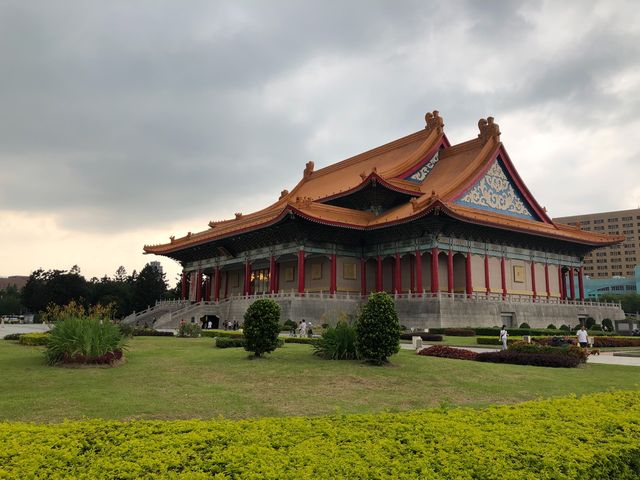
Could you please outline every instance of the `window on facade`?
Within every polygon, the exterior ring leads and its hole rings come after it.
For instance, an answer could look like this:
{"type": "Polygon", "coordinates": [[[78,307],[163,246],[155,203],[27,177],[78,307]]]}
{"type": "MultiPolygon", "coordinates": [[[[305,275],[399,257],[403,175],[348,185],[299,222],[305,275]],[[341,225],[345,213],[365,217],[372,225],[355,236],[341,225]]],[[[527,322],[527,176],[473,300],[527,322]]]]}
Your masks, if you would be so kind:
{"type": "Polygon", "coordinates": [[[626,248],[633,248],[634,246],[634,244],[632,243],[625,243],[624,246],[626,248]]]}
{"type": "Polygon", "coordinates": [[[631,262],[636,261],[636,258],[634,257],[626,257],[625,260],[631,262]]]}
{"type": "MultiPolygon", "coordinates": [[[[627,235],[632,234],[635,232],[632,230],[625,230],[624,229],[623,234],[627,235]]],[[[631,237],[630,239],[632,239],[631,237]]]]}
{"type": "Polygon", "coordinates": [[[610,218],[607,220],[609,224],[610,223],[617,222],[618,220],[618,218],[616,217],[612,218],[610,218]]]}
{"type": "Polygon", "coordinates": [[[605,270],[609,267],[605,266],[597,266],[597,270],[605,270]]]}
{"type": "Polygon", "coordinates": [[[622,276],[622,272],[620,271],[615,271],[611,273],[613,274],[611,275],[616,276],[622,276]]]}
{"type": "Polygon", "coordinates": [[[627,285],[626,288],[627,291],[636,291],[636,286],[634,285],[627,285]]]}
{"type": "Polygon", "coordinates": [[[595,229],[593,230],[604,230],[604,226],[597,226],[593,228],[595,229]]]}
{"type": "Polygon", "coordinates": [[[606,256],[608,254],[605,252],[597,252],[596,255],[598,257],[606,256]]]}
{"type": "Polygon", "coordinates": [[[635,225],[632,223],[626,223],[622,225],[624,228],[631,228],[635,225]]]}
{"type": "Polygon", "coordinates": [[[623,291],[624,289],[624,285],[615,285],[611,287],[612,292],[613,291],[623,291]]]}
{"type": "MultiPolygon", "coordinates": [[[[597,224],[599,224],[604,223],[604,220],[602,219],[597,219],[592,223],[597,224]]],[[[640,220],[640,217],[638,217],[639,218],[640,220]]]]}
{"type": "Polygon", "coordinates": [[[624,216],[626,217],[622,217],[622,221],[626,221],[631,220],[634,218],[631,216],[624,216]]]}
{"type": "Polygon", "coordinates": [[[611,224],[613,225],[608,225],[608,229],[611,230],[619,228],[617,227],[619,226],[615,225],[611,224]]]}

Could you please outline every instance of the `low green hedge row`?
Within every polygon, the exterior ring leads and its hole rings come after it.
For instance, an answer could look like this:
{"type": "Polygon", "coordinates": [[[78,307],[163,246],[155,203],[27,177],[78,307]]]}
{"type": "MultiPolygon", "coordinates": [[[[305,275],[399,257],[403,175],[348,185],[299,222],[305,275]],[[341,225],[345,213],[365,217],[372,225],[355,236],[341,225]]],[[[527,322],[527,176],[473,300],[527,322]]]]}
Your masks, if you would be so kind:
{"type": "Polygon", "coordinates": [[[280,337],[286,343],[307,344],[312,344],[310,345],[317,344],[320,340],[320,338],[298,337],[280,337]]]}
{"type": "Polygon", "coordinates": [[[238,331],[228,330],[204,330],[200,333],[202,337],[213,337],[211,338],[220,337],[239,338],[243,338],[243,333],[238,331]]]}
{"type": "Polygon", "coordinates": [[[640,465],[640,391],[617,391],[578,397],[573,396],[483,409],[462,408],[422,410],[398,413],[254,419],[238,421],[220,419],[207,421],[135,421],[125,422],[98,420],[52,424],[0,422],[0,478],[95,479],[223,479],[227,478],[260,479],[417,479],[453,478],[462,480],[479,479],[637,479],[640,465]]]}
{"type": "MultiPolygon", "coordinates": [[[[476,343],[480,345],[502,345],[501,340],[497,337],[490,337],[480,336],[476,338],[476,343]]],[[[522,341],[522,336],[509,336],[507,340],[507,344],[509,345],[513,343],[522,341]]]]}
{"type": "Polygon", "coordinates": [[[244,348],[246,344],[245,338],[216,337],[215,342],[215,346],[218,348],[244,348]]]}
{"type": "Polygon", "coordinates": [[[19,338],[23,335],[25,335],[22,333],[12,333],[14,334],[9,334],[4,336],[4,340],[15,341],[19,340],[19,338]]]}
{"type": "Polygon", "coordinates": [[[18,343],[22,345],[35,346],[46,346],[50,337],[48,333],[41,333],[34,333],[22,334],[18,339],[18,343]]]}

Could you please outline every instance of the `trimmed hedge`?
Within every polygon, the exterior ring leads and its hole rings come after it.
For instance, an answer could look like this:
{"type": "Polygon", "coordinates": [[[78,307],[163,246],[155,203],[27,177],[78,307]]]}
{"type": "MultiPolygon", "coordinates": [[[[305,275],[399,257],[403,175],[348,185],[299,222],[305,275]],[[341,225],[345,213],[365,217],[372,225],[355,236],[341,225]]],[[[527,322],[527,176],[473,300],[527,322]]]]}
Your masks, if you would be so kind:
{"type": "Polygon", "coordinates": [[[155,336],[153,337],[164,336],[171,337],[175,336],[173,332],[169,331],[161,331],[150,329],[134,329],[131,334],[134,336],[155,336]]]}
{"type": "Polygon", "coordinates": [[[401,340],[412,340],[412,338],[416,336],[420,337],[424,341],[443,341],[443,336],[441,335],[423,332],[415,332],[413,333],[403,333],[399,336],[401,340]]]}
{"type": "Polygon", "coordinates": [[[228,330],[230,331],[224,330],[204,330],[200,333],[202,337],[208,337],[215,338],[219,337],[238,338],[243,338],[244,336],[242,332],[238,331],[228,330]]]}
{"type": "Polygon", "coordinates": [[[50,337],[48,333],[34,333],[22,334],[18,339],[18,343],[22,345],[33,346],[46,346],[50,337]]]}
{"type": "MultiPolygon", "coordinates": [[[[477,337],[476,343],[480,345],[503,345],[500,339],[496,337],[477,337]]],[[[511,345],[513,343],[523,341],[521,336],[515,337],[517,336],[509,336],[507,339],[507,345],[511,345]]]]}
{"type": "Polygon", "coordinates": [[[475,360],[482,362],[499,363],[561,368],[573,368],[578,366],[581,362],[580,358],[572,355],[556,354],[534,353],[529,353],[507,350],[502,351],[478,353],[475,360]]]}
{"type": "MultiPolygon", "coordinates": [[[[547,329],[525,328],[507,328],[509,335],[547,336],[556,336],[564,334],[565,329],[562,328],[558,329],[547,329]]],[[[498,336],[501,328],[495,327],[482,327],[474,329],[476,335],[483,336],[498,336]]],[[[605,332],[594,330],[589,330],[589,335],[594,336],[611,335],[611,332],[605,332]]],[[[568,326],[566,330],[569,330],[568,326]]]]}
{"type": "Polygon", "coordinates": [[[17,341],[23,335],[25,334],[21,333],[12,333],[14,334],[9,334],[5,336],[4,335],[4,340],[17,341]]]}
{"type": "Polygon", "coordinates": [[[245,338],[216,337],[215,342],[215,346],[218,348],[244,348],[246,344],[245,338]]]}
{"type": "Polygon", "coordinates": [[[138,479],[165,478],[182,479],[241,478],[290,480],[303,478],[396,479],[436,478],[475,479],[535,479],[544,480],[637,479],[640,460],[640,391],[617,391],[577,397],[573,396],[482,409],[462,408],[444,408],[406,412],[302,418],[267,418],[246,420],[128,421],[95,420],[54,424],[0,422],[0,478],[29,478],[138,479]]]}
{"type": "Polygon", "coordinates": [[[635,347],[640,346],[640,338],[632,338],[610,337],[594,337],[594,347],[635,347]]]}
{"type": "Polygon", "coordinates": [[[307,344],[313,345],[319,342],[320,338],[298,337],[280,337],[281,340],[284,340],[284,343],[307,344]]]}
{"type": "Polygon", "coordinates": [[[443,345],[437,345],[422,349],[418,353],[419,355],[453,359],[472,360],[476,360],[477,353],[465,349],[450,347],[443,345]]]}

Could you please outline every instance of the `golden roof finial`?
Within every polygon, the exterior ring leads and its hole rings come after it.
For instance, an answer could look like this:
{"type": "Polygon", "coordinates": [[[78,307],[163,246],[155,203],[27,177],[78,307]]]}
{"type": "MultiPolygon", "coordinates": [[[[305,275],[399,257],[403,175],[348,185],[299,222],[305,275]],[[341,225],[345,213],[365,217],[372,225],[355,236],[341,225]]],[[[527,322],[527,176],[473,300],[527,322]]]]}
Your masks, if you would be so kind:
{"type": "Polygon", "coordinates": [[[443,133],[444,122],[438,111],[434,110],[433,112],[428,112],[425,116],[425,120],[426,124],[425,129],[430,130],[435,130],[439,133],[443,133]]]}
{"type": "Polygon", "coordinates": [[[312,161],[308,161],[310,162],[307,162],[303,173],[303,177],[306,178],[307,178],[313,173],[314,169],[314,162],[312,161]]]}
{"type": "Polygon", "coordinates": [[[478,125],[479,131],[478,137],[486,141],[491,137],[495,137],[498,142],[500,135],[499,125],[494,122],[494,117],[488,117],[486,120],[482,118],[478,121],[478,125]]]}

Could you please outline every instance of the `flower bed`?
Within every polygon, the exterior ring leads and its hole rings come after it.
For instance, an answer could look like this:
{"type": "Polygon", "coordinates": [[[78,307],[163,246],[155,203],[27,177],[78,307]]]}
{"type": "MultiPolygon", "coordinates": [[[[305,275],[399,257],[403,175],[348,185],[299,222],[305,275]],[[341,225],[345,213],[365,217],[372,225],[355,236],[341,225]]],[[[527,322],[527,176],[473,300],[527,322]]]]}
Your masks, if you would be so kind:
{"type": "Polygon", "coordinates": [[[418,351],[418,355],[446,358],[468,360],[476,360],[477,353],[467,350],[459,348],[450,347],[443,345],[435,345],[418,351]]]}
{"type": "Polygon", "coordinates": [[[476,360],[482,362],[501,363],[536,366],[561,368],[572,368],[576,367],[581,363],[581,359],[576,355],[561,354],[532,353],[504,350],[505,351],[487,352],[477,354],[476,360]]]}
{"type": "Polygon", "coordinates": [[[247,420],[173,421],[117,421],[95,420],[54,424],[0,422],[0,478],[65,478],[108,479],[173,478],[177,479],[244,478],[289,480],[302,478],[397,479],[435,478],[476,479],[636,479],[640,449],[640,391],[620,392],[568,397],[481,409],[461,408],[421,410],[405,412],[306,418],[268,418],[247,420]]]}
{"type": "Polygon", "coordinates": [[[618,337],[594,337],[594,347],[635,347],[640,346],[640,338],[618,337]]]}

